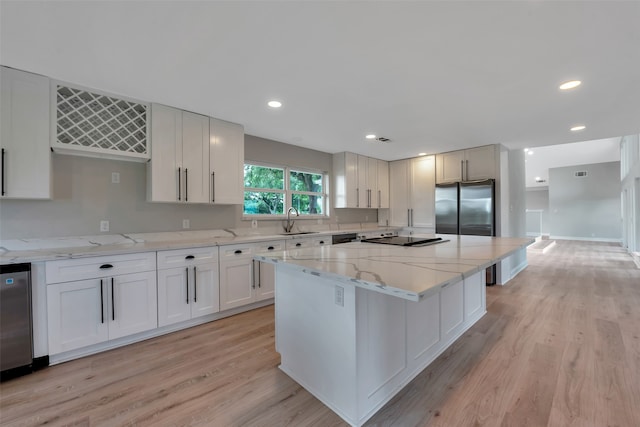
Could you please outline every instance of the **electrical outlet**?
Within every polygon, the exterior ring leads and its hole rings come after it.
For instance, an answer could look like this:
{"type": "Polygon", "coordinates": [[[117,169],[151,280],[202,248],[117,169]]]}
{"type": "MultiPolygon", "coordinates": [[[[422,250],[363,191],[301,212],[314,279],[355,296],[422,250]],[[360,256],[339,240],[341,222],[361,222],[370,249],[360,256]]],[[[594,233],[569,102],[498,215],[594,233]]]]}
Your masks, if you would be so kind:
{"type": "Polygon", "coordinates": [[[335,288],[335,304],[339,306],[344,306],[344,288],[340,286],[336,285],[335,288]]]}
{"type": "Polygon", "coordinates": [[[183,219],[182,224],[182,228],[185,229],[189,229],[190,227],[190,220],[188,219],[183,219]]]}
{"type": "Polygon", "coordinates": [[[120,174],[117,172],[112,172],[111,177],[111,182],[114,183],[120,183],[120,174]]]}
{"type": "Polygon", "coordinates": [[[251,223],[251,227],[254,229],[258,227],[258,224],[256,219],[253,219],[251,223]]]}
{"type": "Polygon", "coordinates": [[[103,221],[100,221],[100,231],[103,232],[108,232],[110,228],[110,226],[109,221],[105,220],[101,220],[103,221]]]}

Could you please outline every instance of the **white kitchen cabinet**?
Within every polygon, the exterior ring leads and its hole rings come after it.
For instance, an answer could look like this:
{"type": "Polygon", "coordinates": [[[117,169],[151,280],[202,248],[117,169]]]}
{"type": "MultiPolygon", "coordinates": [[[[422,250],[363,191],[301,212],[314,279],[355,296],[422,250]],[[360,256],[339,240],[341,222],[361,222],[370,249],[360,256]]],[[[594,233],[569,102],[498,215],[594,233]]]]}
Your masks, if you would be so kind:
{"type": "Polygon", "coordinates": [[[211,202],[217,204],[243,204],[244,196],[244,128],[240,125],[216,119],[210,117],[210,152],[211,202]]]}
{"type": "Polygon", "coordinates": [[[201,248],[183,249],[158,252],[158,326],[164,326],[219,312],[219,284],[218,247],[201,248]]]}
{"type": "Polygon", "coordinates": [[[53,355],[67,351],[153,329],[157,327],[156,278],[155,271],[150,271],[116,276],[75,281],[47,285],[47,295],[49,346],[49,354],[53,355]]]}
{"type": "Polygon", "coordinates": [[[377,160],[377,189],[378,187],[377,206],[379,208],[389,208],[390,204],[389,187],[389,162],[381,160],[377,160]]]}
{"type": "Polygon", "coordinates": [[[49,354],[53,355],[91,345],[157,328],[157,295],[155,253],[142,253],[66,260],[52,261],[45,263],[45,271],[47,286],[47,306],[49,354]]]}
{"type": "Polygon", "coordinates": [[[423,227],[435,227],[435,159],[432,155],[397,161],[390,162],[390,226],[423,227]]]}
{"type": "Polygon", "coordinates": [[[297,249],[320,246],[331,244],[331,236],[316,236],[314,237],[307,237],[297,238],[290,240],[285,241],[285,250],[297,249]]]}
{"type": "Polygon", "coordinates": [[[32,199],[51,199],[51,181],[50,126],[49,78],[5,67],[0,67],[0,100],[1,104],[0,145],[2,158],[0,166],[1,198],[32,199]]]}
{"type": "Polygon", "coordinates": [[[153,103],[151,110],[151,160],[148,164],[147,183],[147,201],[159,202],[209,203],[210,184],[209,163],[209,141],[210,137],[208,117],[153,103]]]}
{"type": "Polygon", "coordinates": [[[443,183],[478,180],[485,179],[496,178],[497,174],[496,169],[496,152],[495,145],[488,145],[469,149],[437,154],[436,157],[436,183],[443,183]]]}
{"type": "Polygon", "coordinates": [[[219,254],[220,264],[220,311],[249,304],[254,302],[273,297],[273,270],[262,263],[253,259],[255,254],[264,252],[284,250],[286,244],[282,241],[271,241],[252,244],[221,246],[219,254]]]}
{"type": "Polygon", "coordinates": [[[334,196],[335,208],[379,208],[379,203],[378,172],[379,160],[365,156],[347,152],[333,154],[334,196]]]}

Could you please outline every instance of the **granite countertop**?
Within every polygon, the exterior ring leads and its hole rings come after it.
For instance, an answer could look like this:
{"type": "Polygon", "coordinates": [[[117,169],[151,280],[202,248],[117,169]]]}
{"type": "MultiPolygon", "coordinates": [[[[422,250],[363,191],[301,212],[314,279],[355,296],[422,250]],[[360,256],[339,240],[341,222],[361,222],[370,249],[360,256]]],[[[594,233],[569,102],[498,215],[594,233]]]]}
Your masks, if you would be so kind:
{"type": "Polygon", "coordinates": [[[414,301],[418,301],[436,291],[441,286],[447,283],[454,283],[494,264],[534,241],[530,238],[509,238],[474,236],[440,235],[449,242],[421,247],[407,247],[355,242],[329,246],[306,248],[256,256],[259,260],[286,266],[304,273],[324,277],[341,282],[414,301]]]}
{"type": "Polygon", "coordinates": [[[0,241],[0,264],[6,264],[26,262],[36,262],[97,256],[178,249],[264,242],[265,241],[302,239],[348,233],[359,233],[375,231],[396,231],[395,227],[373,227],[358,223],[335,226],[321,226],[298,229],[299,232],[311,232],[306,234],[283,235],[279,228],[265,229],[238,229],[187,231],[148,233],[135,233],[89,236],[31,239],[17,239],[0,241]]]}

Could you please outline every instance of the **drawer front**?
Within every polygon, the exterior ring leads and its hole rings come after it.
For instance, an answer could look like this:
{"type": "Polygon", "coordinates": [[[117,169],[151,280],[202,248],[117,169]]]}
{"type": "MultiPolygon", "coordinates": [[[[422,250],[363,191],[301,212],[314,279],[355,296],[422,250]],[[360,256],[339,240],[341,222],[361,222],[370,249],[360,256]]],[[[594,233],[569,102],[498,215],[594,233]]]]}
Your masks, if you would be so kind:
{"type": "Polygon", "coordinates": [[[263,242],[256,244],[254,250],[255,254],[275,252],[281,251],[285,250],[285,241],[270,241],[268,242],[263,242]]]}
{"type": "Polygon", "coordinates": [[[238,245],[219,246],[219,256],[220,262],[224,262],[225,260],[240,259],[246,258],[247,259],[252,259],[255,249],[255,244],[236,244],[238,245]]]}
{"type": "Polygon", "coordinates": [[[320,237],[301,239],[295,239],[286,241],[286,249],[288,250],[319,246],[327,245],[331,244],[331,239],[330,235],[325,237],[320,237]]]}
{"type": "Polygon", "coordinates": [[[157,269],[162,269],[214,263],[218,262],[218,247],[204,247],[202,248],[196,248],[172,250],[160,251],[157,252],[157,269]]]}
{"type": "Polygon", "coordinates": [[[45,263],[46,284],[67,282],[95,278],[115,276],[125,274],[156,270],[156,252],[133,253],[132,254],[92,257],[78,259],[51,261],[45,263]]]}

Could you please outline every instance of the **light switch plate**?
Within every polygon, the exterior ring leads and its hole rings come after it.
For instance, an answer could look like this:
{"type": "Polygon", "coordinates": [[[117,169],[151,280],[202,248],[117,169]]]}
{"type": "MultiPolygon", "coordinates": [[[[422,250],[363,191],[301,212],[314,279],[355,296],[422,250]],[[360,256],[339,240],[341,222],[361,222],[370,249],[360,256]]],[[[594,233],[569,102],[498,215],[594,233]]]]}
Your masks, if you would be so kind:
{"type": "Polygon", "coordinates": [[[112,184],[113,183],[120,183],[120,174],[117,172],[112,172],[111,177],[112,184]]]}
{"type": "Polygon", "coordinates": [[[340,286],[336,285],[335,288],[335,304],[339,306],[344,307],[344,288],[340,286]]]}
{"type": "Polygon", "coordinates": [[[105,220],[101,220],[103,221],[100,221],[100,231],[103,232],[108,232],[110,228],[110,226],[109,221],[105,220]]]}
{"type": "Polygon", "coordinates": [[[190,220],[188,219],[183,219],[182,224],[182,228],[185,229],[189,229],[190,227],[190,220]]]}

